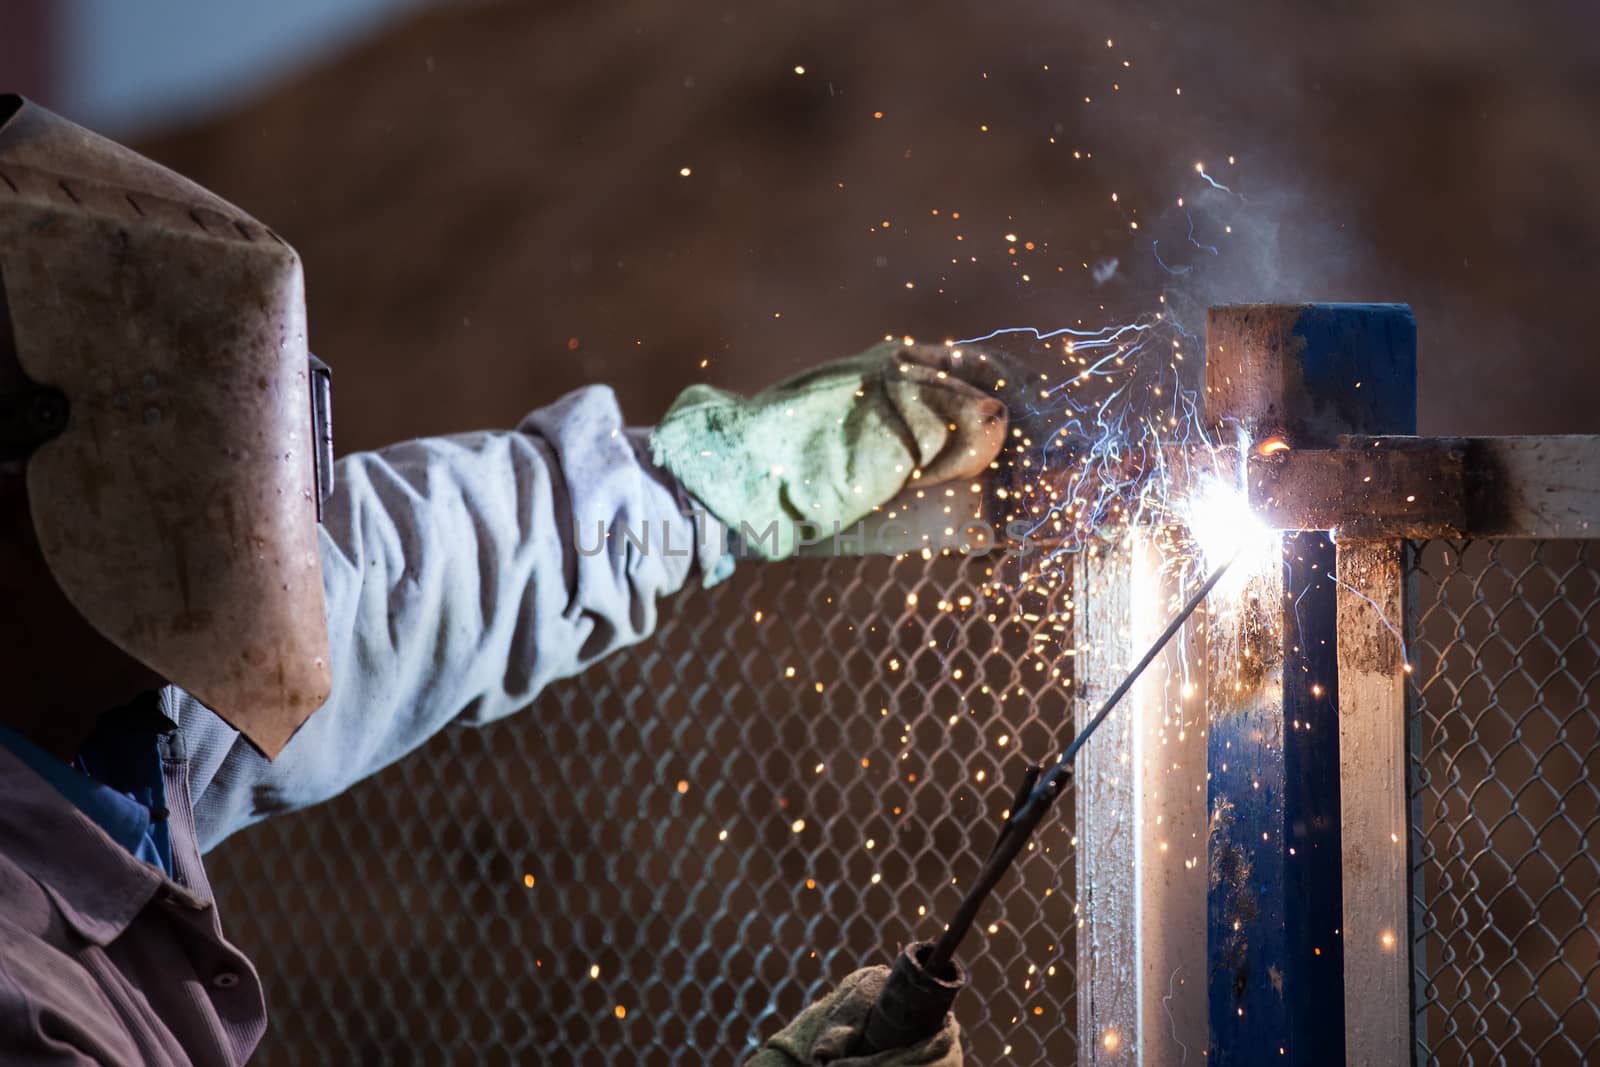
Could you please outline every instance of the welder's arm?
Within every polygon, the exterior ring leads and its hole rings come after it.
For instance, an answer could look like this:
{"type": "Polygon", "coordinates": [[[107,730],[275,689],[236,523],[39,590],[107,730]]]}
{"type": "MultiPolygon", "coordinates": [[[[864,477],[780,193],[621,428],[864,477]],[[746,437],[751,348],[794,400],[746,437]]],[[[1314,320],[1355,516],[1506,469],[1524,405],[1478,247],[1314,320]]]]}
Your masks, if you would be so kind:
{"type": "Polygon", "coordinates": [[[862,969],[846,977],[837,989],[810,1007],[765,1043],[745,1067],[904,1067],[963,1067],[959,1027],[952,1015],[946,1017],[945,1025],[937,1034],[916,1046],[863,1058],[848,1057],[846,1053],[882,991],[889,974],[887,966],[862,969]]]}
{"type": "Polygon", "coordinates": [[[591,386],[527,417],[517,430],[418,440],[341,460],[325,514],[322,560],[334,678],[331,697],[270,764],[219,719],[185,697],[177,710],[191,757],[191,785],[203,848],[258,819],[324,800],[400,758],[450,723],[485,723],[525,707],[552,681],[575,674],[604,655],[648,636],[657,624],[656,600],[695,580],[709,583],[732,569],[721,524],[694,509],[674,480],[651,464],[642,434],[626,432],[611,390],[591,386]]]}

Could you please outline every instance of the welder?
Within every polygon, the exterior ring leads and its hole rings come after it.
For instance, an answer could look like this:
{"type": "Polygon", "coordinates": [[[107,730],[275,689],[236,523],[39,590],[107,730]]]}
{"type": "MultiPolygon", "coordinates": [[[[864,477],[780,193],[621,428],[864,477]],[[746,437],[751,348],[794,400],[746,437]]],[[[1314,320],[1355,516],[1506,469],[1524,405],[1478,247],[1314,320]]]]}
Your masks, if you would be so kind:
{"type": "MultiPolygon", "coordinates": [[[[308,352],[300,260],[272,231],[196,185],[17,97],[0,97],[0,639],[8,690],[0,711],[0,1061],[9,1064],[237,1064],[249,1058],[267,1024],[256,970],[225,938],[200,856],[237,829],[329,798],[408,753],[447,725],[488,723],[532,704],[546,686],[651,633],[661,596],[727,578],[737,558],[790,556],[811,531],[851,525],[907,488],[975,477],[997,457],[1009,420],[995,364],[943,351],[883,346],[743,399],[700,386],[682,396],[655,432],[626,428],[610,390],[590,386],[531,413],[513,430],[418,440],[332,462],[330,371],[308,352]]],[[[843,1052],[885,980],[882,967],[855,973],[756,1053],[758,1065],[853,1062],[843,1052]]],[[[958,1027],[949,1018],[933,1037],[861,1063],[959,1064],[958,1027]]],[[[870,550],[869,539],[843,538],[843,550],[870,550]]]]}

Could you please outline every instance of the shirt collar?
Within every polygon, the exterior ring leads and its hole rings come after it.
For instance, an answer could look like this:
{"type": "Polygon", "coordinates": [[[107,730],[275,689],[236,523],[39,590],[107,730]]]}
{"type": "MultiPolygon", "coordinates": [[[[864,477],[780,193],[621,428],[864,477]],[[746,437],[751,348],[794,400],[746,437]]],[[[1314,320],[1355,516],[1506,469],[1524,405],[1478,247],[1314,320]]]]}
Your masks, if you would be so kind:
{"type": "Polygon", "coordinates": [[[0,744],[0,835],[6,842],[7,855],[45,889],[70,925],[85,939],[102,946],[116,940],[166,881],[158,869],[141,861],[80,810],[66,795],[8,746],[0,744]]]}
{"type": "MultiPolygon", "coordinates": [[[[136,852],[150,829],[151,815],[148,807],[133,796],[95,779],[71,766],[39,747],[19,733],[0,724],[0,745],[10,749],[22,762],[57,790],[119,844],[131,852],[136,852]]],[[[154,744],[151,740],[151,754],[154,759],[154,744]]]]}

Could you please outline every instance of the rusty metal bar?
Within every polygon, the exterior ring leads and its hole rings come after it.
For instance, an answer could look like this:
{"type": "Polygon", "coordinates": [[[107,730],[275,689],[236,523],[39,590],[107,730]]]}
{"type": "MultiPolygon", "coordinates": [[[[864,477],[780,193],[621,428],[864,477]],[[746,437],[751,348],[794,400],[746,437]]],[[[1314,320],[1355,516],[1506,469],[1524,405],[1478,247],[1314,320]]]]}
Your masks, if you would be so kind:
{"type": "Polygon", "coordinates": [[[1493,538],[1586,539],[1600,537],[1600,436],[1512,436],[1467,438],[1468,536],[1493,538]]]}
{"type": "Polygon", "coordinates": [[[1250,457],[1248,484],[1253,507],[1276,528],[1333,530],[1340,540],[1361,540],[1489,538],[1580,539],[1600,537],[1600,436],[1461,437],[1344,436],[1335,448],[1293,450],[1250,457]]]}
{"type": "Polygon", "coordinates": [[[1413,813],[1409,811],[1408,757],[1412,691],[1407,672],[1404,637],[1414,622],[1415,576],[1406,573],[1404,541],[1340,542],[1337,548],[1337,644],[1339,699],[1338,727],[1342,785],[1341,816],[1344,915],[1343,944],[1347,1020],[1346,1063],[1363,1067],[1385,1067],[1410,1061],[1414,1041],[1410,959],[1412,887],[1408,852],[1413,813]]]}
{"type": "Polygon", "coordinates": [[[1248,490],[1253,508],[1271,527],[1289,530],[1330,530],[1340,539],[1461,537],[1468,524],[1465,481],[1466,447],[1459,439],[1383,437],[1375,438],[1344,438],[1336,449],[1299,449],[1249,457],[1248,490]]]}
{"type": "MultiPolygon", "coordinates": [[[[1137,1029],[1138,1007],[1137,970],[1138,956],[1134,850],[1136,837],[1134,780],[1124,759],[1132,747],[1133,725],[1142,701],[1127,700],[1106,723],[1098,744],[1080,751],[1075,778],[1078,837],[1076,867],[1079,928],[1077,943],[1079,1064],[1128,1063],[1126,1048],[1137,1029]]],[[[1135,601],[1134,569],[1126,545],[1097,547],[1073,557],[1074,713],[1076,728],[1082,730],[1138,654],[1129,622],[1135,601]]]]}
{"type": "MultiPolygon", "coordinates": [[[[1201,609],[1136,684],[1094,744],[1084,747],[1077,759],[1078,894],[1081,925],[1078,942],[1080,1063],[1175,1067],[1198,1058],[1206,1043],[1207,1013],[1205,971],[1206,941],[1204,650],[1205,609],[1201,609]]],[[[1138,654],[1162,630],[1187,592],[1163,563],[1159,543],[1168,531],[1141,527],[1113,548],[1079,555],[1074,570],[1076,643],[1075,715],[1081,730],[1138,654]]]]}
{"type": "MultiPolygon", "coordinates": [[[[1259,560],[1229,604],[1215,605],[1208,648],[1209,973],[1210,1064],[1343,1064],[1348,1032],[1368,1024],[1360,990],[1348,991],[1343,982],[1340,931],[1344,924],[1340,822],[1339,680],[1335,652],[1337,622],[1332,541],[1326,533],[1285,534],[1282,557],[1259,560]]],[[[1415,432],[1415,324],[1408,308],[1394,305],[1257,305],[1213,308],[1207,320],[1207,417],[1219,432],[1239,426],[1254,442],[1281,435],[1298,449],[1337,449],[1341,435],[1415,432]]]]}
{"type": "MultiPolygon", "coordinates": [[[[1142,1067],[1182,1067],[1193,1064],[1206,1046],[1208,1015],[1206,971],[1207,935],[1206,801],[1205,638],[1212,608],[1209,602],[1190,621],[1133,694],[1132,748],[1129,761],[1135,784],[1136,849],[1134,854],[1138,945],[1138,1064],[1142,1067]]],[[[1170,568],[1163,569],[1160,544],[1167,531],[1156,530],[1137,533],[1131,546],[1134,601],[1130,620],[1135,648],[1149,643],[1188,592],[1170,568]]]]}

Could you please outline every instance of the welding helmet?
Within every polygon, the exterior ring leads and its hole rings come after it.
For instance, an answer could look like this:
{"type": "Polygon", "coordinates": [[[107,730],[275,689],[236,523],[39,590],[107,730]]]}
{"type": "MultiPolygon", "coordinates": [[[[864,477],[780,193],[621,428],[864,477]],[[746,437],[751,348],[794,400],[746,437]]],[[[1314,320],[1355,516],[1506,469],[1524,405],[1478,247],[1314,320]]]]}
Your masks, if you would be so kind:
{"type": "Polygon", "coordinates": [[[301,264],[295,252],[272,232],[206,190],[17,96],[0,96],[0,459],[24,462],[28,502],[40,552],[55,581],[84,619],[118,647],[214,710],[271,758],[330,692],[330,666],[318,548],[320,501],[331,485],[328,378],[307,350],[301,264]]]}

